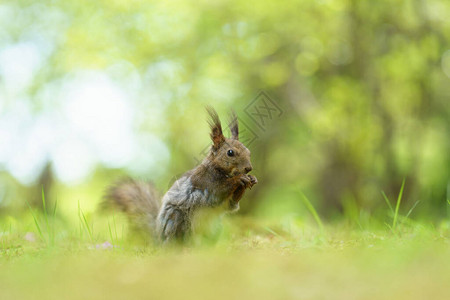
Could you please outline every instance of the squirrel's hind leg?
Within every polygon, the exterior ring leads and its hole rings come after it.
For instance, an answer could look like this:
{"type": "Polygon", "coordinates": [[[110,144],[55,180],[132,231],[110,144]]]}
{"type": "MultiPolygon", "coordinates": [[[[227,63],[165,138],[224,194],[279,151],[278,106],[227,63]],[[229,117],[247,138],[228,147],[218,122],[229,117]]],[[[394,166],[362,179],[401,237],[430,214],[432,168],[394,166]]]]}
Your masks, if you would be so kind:
{"type": "Polygon", "coordinates": [[[189,222],[187,216],[179,209],[171,207],[165,207],[163,212],[159,215],[160,231],[160,238],[162,242],[166,243],[170,241],[182,241],[186,239],[189,233],[189,222]]]}

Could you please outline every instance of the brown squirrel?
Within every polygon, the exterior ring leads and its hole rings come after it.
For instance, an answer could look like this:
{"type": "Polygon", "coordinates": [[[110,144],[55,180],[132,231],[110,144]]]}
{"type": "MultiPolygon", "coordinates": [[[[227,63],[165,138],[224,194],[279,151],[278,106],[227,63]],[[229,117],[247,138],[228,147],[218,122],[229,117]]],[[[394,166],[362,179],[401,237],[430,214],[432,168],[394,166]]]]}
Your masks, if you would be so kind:
{"type": "Polygon", "coordinates": [[[182,175],[171,187],[163,197],[160,205],[156,191],[152,184],[128,180],[120,182],[108,189],[104,198],[107,203],[114,203],[132,218],[134,225],[141,227],[146,227],[148,231],[153,232],[161,242],[178,241],[185,241],[191,234],[193,230],[192,222],[196,214],[204,208],[217,208],[224,212],[237,211],[239,207],[239,201],[247,188],[250,188],[258,182],[255,176],[247,174],[253,169],[250,160],[250,152],[239,140],[239,132],[237,116],[232,111],[230,123],[231,138],[227,138],[223,135],[221,123],[217,113],[212,107],[206,107],[210,119],[209,124],[211,128],[210,136],[213,143],[209,153],[200,165],[182,175]]]}

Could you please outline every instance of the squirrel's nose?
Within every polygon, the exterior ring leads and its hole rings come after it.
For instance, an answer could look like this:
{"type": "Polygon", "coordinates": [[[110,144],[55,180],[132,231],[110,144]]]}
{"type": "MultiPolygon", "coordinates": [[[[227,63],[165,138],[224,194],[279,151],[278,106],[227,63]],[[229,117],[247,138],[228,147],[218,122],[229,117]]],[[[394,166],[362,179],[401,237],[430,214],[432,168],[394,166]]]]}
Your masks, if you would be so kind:
{"type": "Polygon", "coordinates": [[[252,166],[247,167],[245,169],[246,173],[248,173],[252,170],[252,166]]]}

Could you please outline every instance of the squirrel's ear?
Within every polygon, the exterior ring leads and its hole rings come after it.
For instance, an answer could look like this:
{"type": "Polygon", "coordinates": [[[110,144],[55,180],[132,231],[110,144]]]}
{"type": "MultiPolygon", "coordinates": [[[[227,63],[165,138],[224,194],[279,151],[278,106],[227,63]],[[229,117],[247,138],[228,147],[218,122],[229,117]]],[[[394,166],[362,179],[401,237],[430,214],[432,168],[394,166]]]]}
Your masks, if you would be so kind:
{"type": "Polygon", "coordinates": [[[230,117],[229,126],[232,136],[232,139],[239,140],[239,134],[238,119],[236,114],[234,110],[233,109],[230,113],[230,117]]]}
{"type": "Polygon", "coordinates": [[[213,147],[216,151],[226,139],[223,135],[221,123],[217,113],[211,106],[207,106],[206,109],[210,117],[210,119],[208,122],[210,126],[211,130],[211,131],[210,135],[213,142],[213,147]]]}

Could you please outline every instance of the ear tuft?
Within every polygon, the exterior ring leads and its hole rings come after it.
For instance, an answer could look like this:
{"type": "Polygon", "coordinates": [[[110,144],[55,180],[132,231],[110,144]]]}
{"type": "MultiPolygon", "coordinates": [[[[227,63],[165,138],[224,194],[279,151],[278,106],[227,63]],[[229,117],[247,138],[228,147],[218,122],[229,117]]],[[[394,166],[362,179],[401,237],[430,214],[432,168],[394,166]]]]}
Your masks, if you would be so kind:
{"type": "Polygon", "coordinates": [[[211,119],[207,121],[211,129],[210,137],[213,142],[213,150],[217,150],[225,140],[225,138],[223,135],[221,123],[217,113],[211,106],[206,106],[206,109],[211,119]]]}
{"type": "Polygon", "coordinates": [[[236,114],[234,110],[231,110],[230,114],[229,115],[229,127],[232,135],[232,139],[239,140],[239,132],[238,119],[236,114]]]}

